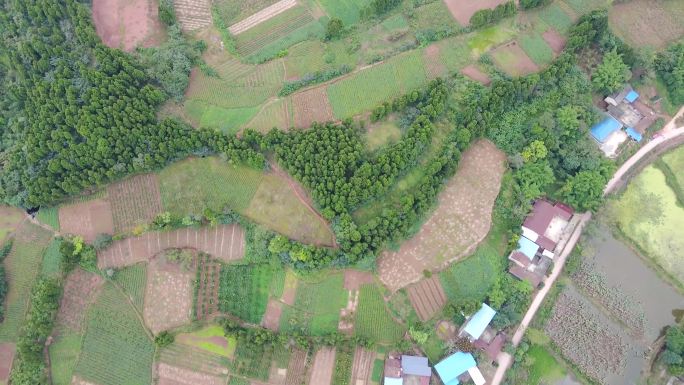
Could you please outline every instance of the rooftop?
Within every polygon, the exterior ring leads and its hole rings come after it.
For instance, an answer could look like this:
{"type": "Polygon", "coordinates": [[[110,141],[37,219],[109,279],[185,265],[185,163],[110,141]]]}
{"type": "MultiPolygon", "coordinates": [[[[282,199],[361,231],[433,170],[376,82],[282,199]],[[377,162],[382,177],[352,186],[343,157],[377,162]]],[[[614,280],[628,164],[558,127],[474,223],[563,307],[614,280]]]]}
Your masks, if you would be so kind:
{"type": "Polygon", "coordinates": [[[445,385],[455,385],[459,384],[458,377],[467,371],[471,368],[476,367],[476,363],[472,354],[459,351],[446,358],[435,365],[435,369],[445,385]]]}
{"type": "Polygon", "coordinates": [[[631,127],[628,127],[625,131],[629,137],[636,141],[636,142],[640,142],[643,138],[642,134],[638,132],[638,131],[631,127]]]}
{"type": "Polygon", "coordinates": [[[546,200],[540,199],[535,202],[531,213],[524,221],[523,226],[533,231],[538,234],[539,238],[548,238],[554,245],[544,244],[540,243],[540,239],[534,239],[535,242],[546,249],[552,249],[556,242],[558,237],[560,237],[560,233],[572,216],[571,210],[564,205],[558,203],[553,204],[546,200]]]}
{"type": "Polygon", "coordinates": [[[527,281],[535,288],[539,286],[543,279],[543,276],[534,272],[526,270],[526,269],[514,264],[509,268],[509,272],[514,276],[521,280],[527,281]]]}
{"type": "Polygon", "coordinates": [[[522,235],[518,241],[518,248],[516,251],[524,255],[531,261],[533,260],[536,254],[539,249],[539,245],[527,238],[522,235]]]}
{"type": "Polygon", "coordinates": [[[591,135],[600,143],[604,143],[612,133],[621,129],[622,125],[619,121],[614,118],[608,115],[605,119],[591,128],[591,135]]]}
{"type": "Polygon", "coordinates": [[[432,372],[430,367],[428,365],[428,359],[425,357],[412,356],[406,355],[401,356],[401,363],[404,375],[414,375],[426,377],[431,377],[432,372]]]}
{"type": "Polygon", "coordinates": [[[483,303],[480,309],[468,320],[466,325],[464,329],[465,332],[475,339],[479,338],[487,327],[495,315],[496,311],[487,305],[483,303]]]}

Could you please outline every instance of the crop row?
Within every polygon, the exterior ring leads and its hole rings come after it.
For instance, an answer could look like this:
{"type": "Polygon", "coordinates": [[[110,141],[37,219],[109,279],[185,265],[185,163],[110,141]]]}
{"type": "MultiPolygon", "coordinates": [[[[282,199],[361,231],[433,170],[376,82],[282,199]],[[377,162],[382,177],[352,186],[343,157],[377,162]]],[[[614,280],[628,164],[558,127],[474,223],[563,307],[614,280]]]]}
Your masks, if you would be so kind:
{"type": "Polygon", "coordinates": [[[394,321],[388,311],[382,295],[376,286],[372,285],[365,285],[361,287],[359,295],[359,302],[356,314],[355,331],[356,334],[376,341],[393,342],[401,338],[405,331],[403,327],[394,321]]]}
{"type": "Polygon", "coordinates": [[[271,282],[273,274],[273,268],[268,265],[224,265],[221,270],[219,293],[219,310],[230,313],[248,322],[255,323],[259,323],[266,309],[269,296],[271,282]]]}
{"type": "Polygon", "coordinates": [[[144,301],[144,296],[146,284],[146,272],[147,268],[145,263],[140,263],[122,269],[117,271],[114,276],[114,281],[121,286],[124,291],[130,298],[137,309],[142,312],[144,301]]]}

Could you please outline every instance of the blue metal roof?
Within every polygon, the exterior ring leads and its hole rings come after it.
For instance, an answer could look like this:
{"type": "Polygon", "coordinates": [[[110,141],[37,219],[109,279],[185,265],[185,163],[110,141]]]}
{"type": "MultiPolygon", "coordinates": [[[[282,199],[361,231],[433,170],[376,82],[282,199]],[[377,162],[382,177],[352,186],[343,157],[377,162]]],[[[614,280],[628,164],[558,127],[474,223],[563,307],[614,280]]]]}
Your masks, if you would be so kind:
{"type": "Polygon", "coordinates": [[[459,384],[457,377],[464,373],[469,369],[476,366],[475,360],[472,354],[459,351],[446,358],[435,365],[434,367],[444,384],[449,385],[455,385],[459,384]]]}
{"type": "Polygon", "coordinates": [[[412,356],[406,355],[402,355],[401,360],[402,369],[404,374],[421,376],[430,377],[432,373],[430,368],[428,365],[428,359],[425,357],[412,356]]]}
{"type": "Polygon", "coordinates": [[[495,315],[496,311],[487,305],[483,303],[481,309],[477,312],[469,319],[467,324],[463,330],[475,339],[478,339],[482,334],[491,321],[495,315]]]}
{"type": "Polygon", "coordinates": [[[518,251],[525,255],[530,261],[534,258],[539,248],[539,245],[527,238],[522,235],[518,241],[518,247],[517,251],[518,251]]]}
{"type": "Polygon", "coordinates": [[[608,116],[605,119],[591,128],[591,133],[594,138],[601,143],[605,141],[609,135],[618,130],[622,127],[622,124],[612,117],[608,116]]]}
{"type": "Polygon", "coordinates": [[[625,100],[626,100],[630,103],[634,102],[639,96],[639,95],[636,91],[632,90],[625,96],[625,100]]]}
{"type": "Polygon", "coordinates": [[[632,127],[628,127],[625,131],[626,131],[627,135],[637,142],[640,142],[643,138],[642,134],[641,134],[633,128],[632,127]]]}
{"type": "Polygon", "coordinates": [[[403,378],[397,378],[389,377],[385,377],[384,380],[384,385],[403,385],[403,378]]]}

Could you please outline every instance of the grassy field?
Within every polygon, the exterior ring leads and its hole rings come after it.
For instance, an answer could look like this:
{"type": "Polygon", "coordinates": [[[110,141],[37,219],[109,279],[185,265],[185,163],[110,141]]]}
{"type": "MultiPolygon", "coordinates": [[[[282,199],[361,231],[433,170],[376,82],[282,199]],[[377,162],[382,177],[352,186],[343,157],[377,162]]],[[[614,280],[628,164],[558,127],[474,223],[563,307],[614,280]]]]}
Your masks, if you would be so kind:
{"type": "Polygon", "coordinates": [[[236,341],[235,337],[226,337],[224,334],[223,328],[217,325],[211,325],[190,333],[181,333],[176,336],[175,341],[181,344],[195,347],[214,354],[231,359],[234,357],[236,346],[236,341]]]}
{"type": "Polygon", "coordinates": [[[539,14],[539,16],[543,22],[545,22],[548,26],[552,27],[561,33],[566,33],[570,28],[573,24],[573,20],[572,15],[569,15],[556,1],[542,8],[539,14]]]}
{"type": "Polygon", "coordinates": [[[365,285],[360,288],[359,302],[357,310],[355,325],[355,334],[375,340],[387,343],[391,343],[400,339],[405,332],[404,326],[395,322],[390,315],[382,295],[378,287],[374,285],[365,285]]]}
{"type": "Polygon", "coordinates": [[[114,282],[120,286],[129,297],[137,310],[142,313],[143,308],[147,275],[147,265],[143,263],[142,263],[126,267],[115,272],[113,279],[114,282]]]}
{"type": "MultiPolygon", "coordinates": [[[[60,229],[58,210],[58,207],[51,207],[49,208],[41,208],[36,215],[36,219],[42,223],[52,227],[55,231],[59,231],[60,229]]],[[[0,239],[2,238],[0,235],[0,239]]]]}
{"type": "Polygon", "coordinates": [[[609,12],[609,21],[611,29],[633,47],[650,47],[656,49],[661,49],[684,36],[684,2],[675,0],[658,1],[640,0],[635,0],[613,5],[609,12]]]}
{"type": "Polygon", "coordinates": [[[51,377],[53,385],[70,385],[71,383],[73,372],[76,366],[82,347],[81,342],[82,336],[65,328],[65,331],[57,336],[49,347],[51,377]]]}
{"type": "Polygon", "coordinates": [[[86,334],[84,338],[81,356],[75,370],[76,374],[85,379],[101,385],[138,385],[142,383],[150,383],[152,379],[152,366],[155,347],[134,310],[124,298],[121,292],[111,284],[106,284],[103,289],[98,299],[89,309],[86,322],[87,326],[86,334]]]}
{"type": "Polygon", "coordinates": [[[681,235],[681,230],[684,226],[684,208],[678,206],[675,194],[666,183],[665,176],[661,171],[653,166],[649,166],[642,171],[629,185],[623,195],[612,206],[612,213],[621,231],[636,244],[659,266],[681,284],[684,284],[684,267],[679,258],[684,247],[684,239],[681,235]]]}
{"type": "Polygon", "coordinates": [[[535,64],[542,66],[550,64],[554,57],[552,50],[539,33],[532,33],[530,34],[525,34],[520,37],[520,44],[522,48],[535,64]]]}
{"type": "Polygon", "coordinates": [[[389,144],[397,142],[401,137],[402,133],[396,122],[390,121],[384,121],[371,125],[365,135],[365,141],[368,149],[372,151],[389,144]]]}
{"type": "Polygon", "coordinates": [[[587,13],[592,10],[595,9],[609,6],[611,1],[609,0],[563,0],[569,7],[579,14],[587,13]]]}
{"type": "Polygon", "coordinates": [[[219,293],[219,310],[229,313],[251,323],[259,323],[266,309],[269,296],[272,291],[281,291],[285,279],[274,279],[275,275],[282,276],[275,268],[269,265],[224,265],[221,270],[219,293]],[[276,284],[282,287],[271,290],[276,284]]]}
{"type": "Polygon", "coordinates": [[[198,127],[215,129],[230,135],[237,133],[241,127],[252,119],[259,110],[259,107],[225,108],[213,105],[203,101],[197,100],[188,100],[185,104],[187,113],[190,118],[197,122],[198,127]]]}
{"type": "Polygon", "coordinates": [[[239,0],[215,0],[213,3],[221,16],[225,23],[229,26],[279,1],[280,0],[251,0],[247,1],[239,0]]]}
{"type": "Polygon", "coordinates": [[[684,193],[684,147],[679,147],[679,148],[670,152],[663,156],[662,160],[666,163],[669,168],[673,173],[676,179],[677,184],[680,190],[684,193]]]}
{"type": "Polygon", "coordinates": [[[359,21],[361,8],[368,4],[367,0],[320,0],[320,2],[327,14],[331,17],[335,17],[341,19],[345,25],[350,25],[359,21]]]}
{"type": "Polygon", "coordinates": [[[10,233],[14,231],[15,227],[20,223],[23,218],[23,214],[21,210],[12,207],[4,206],[0,206],[0,241],[4,240],[6,236],[10,233]]]}
{"type": "Polygon", "coordinates": [[[280,328],[284,331],[292,331],[299,330],[312,335],[322,335],[337,331],[340,310],[346,306],[347,296],[347,291],[343,289],[344,274],[332,274],[317,282],[306,282],[300,281],[297,288],[295,303],[293,307],[286,306],[283,311],[280,328]]]}
{"type": "Polygon", "coordinates": [[[284,130],[288,129],[292,125],[290,117],[288,113],[290,108],[290,98],[281,98],[283,99],[278,99],[263,106],[259,112],[246,124],[246,126],[259,132],[266,133],[273,128],[284,130]]]}
{"type": "Polygon", "coordinates": [[[41,274],[44,275],[56,277],[60,274],[60,268],[61,254],[59,248],[61,241],[53,239],[45,250],[43,257],[42,269],[41,274]]]}
{"type": "Polygon", "coordinates": [[[566,372],[546,348],[538,345],[534,345],[527,351],[527,358],[532,363],[528,369],[528,384],[533,385],[552,383],[561,379],[565,376],[566,372]]]}

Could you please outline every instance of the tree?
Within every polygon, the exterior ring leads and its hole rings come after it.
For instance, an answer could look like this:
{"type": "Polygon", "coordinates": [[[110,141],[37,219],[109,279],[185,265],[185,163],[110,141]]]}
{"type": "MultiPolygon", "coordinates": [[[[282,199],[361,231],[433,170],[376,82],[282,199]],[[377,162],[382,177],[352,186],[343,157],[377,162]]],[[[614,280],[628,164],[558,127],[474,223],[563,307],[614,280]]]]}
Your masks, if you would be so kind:
{"type": "Polygon", "coordinates": [[[168,26],[173,26],[176,22],[176,18],[174,9],[173,0],[160,0],[158,8],[158,12],[159,18],[162,22],[168,26]]]}
{"type": "Polygon", "coordinates": [[[595,90],[608,94],[616,91],[621,88],[624,84],[631,76],[629,68],[624,62],[621,54],[618,54],[616,50],[613,50],[608,52],[604,55],[602,63],[598,66],[592,75],[592,83],[595,90]]]}
{"type": "Polygon", "coordinates": [[[554,183],[556,179],[548,161],[544,160],[541,161],[526,163],[519,169],[514,172],[514,177],[517,182],[521,192],[526,200],[532,200],[540,196],[542,196],[546,188],[554,183]]]}
{"type": "Polygon", "coordinates": [[[162,348],[171,345],[174,341],[174,335],[170,333],[167,331],[161,331],[154,339],[154,341],[157,346],[157,347],[162,348]]]}
{"type": "Polygon", "coordinates": [[[326,27],[325,40],[335,40],[341,37],[341,36],[344,31],[344,26],[342,20],[338,18],[331,18],[328,22],[326,27]]]}
{"type": "Polygon", "coordinates": [[[671,46],[664,52],[658,54],[655,61],[655,66],[658,76],[662,79],[665,84],[671,99],[674,104],[684,104],[684,41],[671,46]]]}
{"type": "Polygon", "coordinates": [[[566,203],[581,211],[589,210],[593,211],[597,210],[600,205],[602,200],[603,190],[607,181],[605,177],[598,171],[581,171],[574,176],[569,178],[561,190],[561,194],[566,203]]]}
{"type": "Polygon", "coordinates": [[[550,0],[520,0],[519,4],[520,4],[521,9],[525,10],[537,7],[548,4],[552,1],[550,0]]]}
{"type": "Polygon", "coordinates": [[[525,162],[535,162],[543,159],[547,157],[548,151],[543,141],[539,140],[535,140],[526,146],[521,153],[522,157],[525,162]]]}

